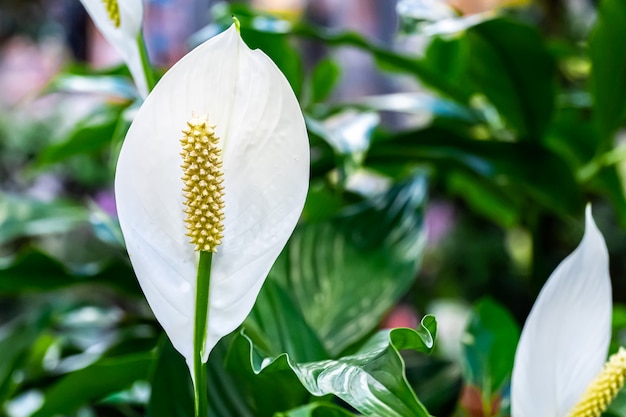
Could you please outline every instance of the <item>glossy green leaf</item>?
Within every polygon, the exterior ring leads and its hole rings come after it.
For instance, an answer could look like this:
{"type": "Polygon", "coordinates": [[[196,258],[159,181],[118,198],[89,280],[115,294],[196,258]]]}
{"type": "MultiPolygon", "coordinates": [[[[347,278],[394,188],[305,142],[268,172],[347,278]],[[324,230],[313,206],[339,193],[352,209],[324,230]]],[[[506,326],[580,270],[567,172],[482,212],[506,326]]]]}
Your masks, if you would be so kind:
{"type": "Polygon", "coordinates": [[[339,65],[334,61],[330,59],[327,59],[320,61],[314,69],[311,79],[312,97],[312,102],[319,102],[324,100],[329,96],[340,77],[341,71],[339,65]]]}
{"type": "Polygon", "coordinates": [[[69,231],[86,222],[88,218],[88,213],[84,208],[78,205],[60,200],[55,200],[51,202],[45,202],[26,197],[0,193],[0,245],[8,243],[15,239],[69,231]]]}
{"type": "Polygon", "coordinates": [[[422,210],[426,195],[426,182],[424,177],[417,175],[398,185],[385,194],[357,206],[347,208],[336,218],[326,222],[303,225],[295,230],[290,241],[270,272],[270,278],[287,290],[301,310],[306,320],[322,341],[329,354],[333,357],[375,329],[382,317],[407,290],[415,278],[420,262],[424,238],[422,227],[422,210]]]}
{"type": "Polygon", "coordinates": [[[247,333],[257,332],[263,335],[265,343],[263,347],[266,352],[276,356],[282,353],[287,353],[294,360],[300,362],[306,362],[324,359],[328,357],[321,342],[315,333],[306,322],[301,312],[283,288],[274,281],[268,280],[264,285],[259,295],[252,311],[244,323],[247,333]]]}
{"type": "Polygon", "coordinates": [[[465,375],[467,383],[479,389],[485,402],[489,403],[497,397],[501,396],[503,390],[511,375],[517,343],[520,335],[520,330],[514,319],[506,309],[489,299],[483,299],[475,305],[462,343],[465,375]]]}
{"type": "Polygon", "coordinates": [[[471,55],[469,72],[478,92],[484,94],[497,109],[500,114],[518,134],[521,139],[540,142],[553,113],[555,94],[556,67],[541,38],[539,31],[533,27],[507,19],[501,18],[486,21],[468,30],[467,35],[470,42],[470,51],[471,55]]]}
{"type": "Polygon", "coordinates": [[[80,275],[71,273],[66,267],[56,260],[42,253],[34,251],[29,251],[20,255],[9,265],[0,269],[0,294],[16,294],[30,292],[44,292],[79,284],[100,284],[109,285],[131,294],[137,294],[141,293],[133,273],[129,265],[125,263],[112,263],[93,275],[80,275]]]}
{"type": "MultiPolygon", "coordinates": [[[[249,346],[256,345],[253,341],[267,342],[252,334],[248,335],[243,330],[241,334],[236,335],[226,358],[226,367],[233,383],[239,390],[239,397],[244,397],[254,417],[271,417],[277,412],[292,409],[308,402],[310,395],[289,366],[282,366],[274,368],[272,372],[257,372],[258,368],[251,363],[259,365],[266,361],[265,358],[275,356],[266,354],[264,349],[253,350],[249,346]]],[[[285,352],[284,357],[289,357],[285,352]]]]}
{"type": "Polygon", "coordinates": [[[58,163],[76,155],[89,154],[99,151],[112,143],[119,122],[120,116],[125,106],[115,105],[105,105],[97,108],[93,111],[85,118],[74,126],[72,130],[62,142],[51,144],[40,152],[38,159],[38,164],[43,165],[58,163]]]}
{"type": "Polygon", "coordinates": [[[236,358],[243,364],[247,358],[252,372],[270,377],[276,373],[293,373],[304,387],[314,396],[335,395],[366,416],[409,417],[407,416],[428,417],[429,413],[419,401],[406,380],[404,372],[404,363],[398,350],[409,349],[421,352],[428,352],[432,351],[436,328],[436,322],[433,316],[426,316],[417,330],[404,328],[380,331],[365,343],[355,354],[332,360],[304,363],[294,363],[286,353],[272,358],[263,353],[245,333],[240,333],[232,346],[231,358],[236,358]]]}
{"type": "Polygon", "coordinates": [[[61,415],[66,415],[80,407],[102,399],[109,395],[128,388],[136,381],[147,379],[150,366],[153,360],[152,355],[143,353],[123,357],[103,359],[85,368],[68,374],[62,377],[48,389],[44,392],[44,403],[31,417],[43,417],[61,415]]]}
{"type": "Polygon", "coordinates": [[[591,92],[593,96],[594,106],[593,115],[599,131],[601,142],[605,151],[612,143],[612,136],[620,125],[626,109],[626,57],[623,51],[623,47],[626,42],[626,26],[623,21],[626,14],[626,3],[620,0],[604,0],[599,3],[598,18],[589,40],[589,53],[592,64],[591,92]]]}

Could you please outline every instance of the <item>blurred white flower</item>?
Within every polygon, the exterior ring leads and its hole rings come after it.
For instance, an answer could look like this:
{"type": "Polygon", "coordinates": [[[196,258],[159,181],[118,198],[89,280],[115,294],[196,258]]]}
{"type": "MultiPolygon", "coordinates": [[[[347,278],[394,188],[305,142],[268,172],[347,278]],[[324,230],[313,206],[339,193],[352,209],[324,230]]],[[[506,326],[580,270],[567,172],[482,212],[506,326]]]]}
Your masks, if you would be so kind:
{"type": "Polygon", "coordinates": [[[143,5],[142,0],[80,0],[96,26],[111,45],[117,50],[128,67],[142,97],[147,97],[149,88],[142,63],[140,38],[142,34],[143,5]]]}

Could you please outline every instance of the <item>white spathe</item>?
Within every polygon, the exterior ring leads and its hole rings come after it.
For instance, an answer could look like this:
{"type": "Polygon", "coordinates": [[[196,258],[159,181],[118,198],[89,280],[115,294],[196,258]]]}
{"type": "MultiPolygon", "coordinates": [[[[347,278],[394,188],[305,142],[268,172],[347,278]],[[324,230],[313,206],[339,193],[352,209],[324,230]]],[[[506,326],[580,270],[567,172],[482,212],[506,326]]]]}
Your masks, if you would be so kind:
{"type": "Polygon", "coordinates": [[[142,0],[117,0],[120,16],[120,26],[116,27],[114,23],[110,18],[103,0],[80,0],[96,26],[107,40],[118,52],[126,64],[134,80],[140,95],[145,98],[148,94],[148,87],[146,78],[141,59],[138,40],[142,30],[143,8],[142,0]]]}
{"type": "Polygon", "coordinates": [[[176,348],[186,359],[189,367],[193,370],[193,338],[196,277],[199,254],[186,236],[180,145],[181,131],[194,114],[201,117],[206,114],[222,144],[225,197],[225,226],[223,242],[212,257],[209,316],[203,361],[220,338],[237,328],[249,313],[268,272],[290,236],[300,216],[308,189],[309,169],[309,145],[304,120],[297,100],[287,80],[271,60],[261,51],[247,48],[234,26],[202,44],[184,57],[167,72],[144,102],[128,132],[118,162],[115,184],[119,218],[133,267],[150,306],[176,348]]]}
{"type": "Polygon", "coordinates": [[[580,245],[554,271],[542,289],[525,323],[516,352],[511,387],[511,405],[512,417],[566,417],[579,400],[591,382],[601,371],[605,362],[611,335],[612,295],[608,264],[608,254],[605,242],[592,217],[590,205],[586,211],[586,229],[580,245]]]}

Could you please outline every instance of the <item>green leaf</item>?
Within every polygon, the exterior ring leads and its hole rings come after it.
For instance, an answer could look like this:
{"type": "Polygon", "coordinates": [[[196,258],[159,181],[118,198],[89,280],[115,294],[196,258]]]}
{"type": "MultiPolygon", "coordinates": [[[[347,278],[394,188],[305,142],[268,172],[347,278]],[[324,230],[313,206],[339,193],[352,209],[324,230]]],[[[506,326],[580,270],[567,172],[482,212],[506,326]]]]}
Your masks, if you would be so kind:
{"type": "Polygon", "coordinates": [[[327,59],[320,61],[314,69],[311,80],[312,88],[312,103],[320,102],[326,99],[329,95],[339,79],[341,71],[339,65],[334,61],[330,59],[327,59]]]}
{"type": "Polygon", "coordinates": [[[68,158],[78,155],[89,154],[99,151],[111,143],[116,132],[120,116],[125,106],[108,104],[97,108],[81,121],[75,125],[64,141],[59,143],[55,143],[42,150],[37,161],[40,166],[61,162],[68,158]]]}
{"type": "Polygon", "coordinates": [[[410,166],[432,164],[438,169],[440,175],[445,176],[451,167],[466,170],[480,176],[505,193],[514,193],[535,204],[539,204],[549,210],[562,215],[579,213],[583,206],[583,197],[572,170],[558,155],[539,144],[524,142],[505,142],[481,140],[474,140],[443,128],[431,127],[426,129],[401,133],[391,136],[378,138],[370,148],[366,165],[374,167],[396,166],[401,162],[410,166]]]}
{"type": "Polygon", "coordinates": [[[489,404],[496,398],[502,396],[504,387],[508,383],[512,371],[516,348],[520,333],[518,325],[507,310],[490,299],[482,299],[475,306],[462,343],[463,352],[465,377],[467,382],[478,389],[482,394],[484,402],[489,404]]]}
{"type": "Polygon", "coordinates": [[[2,357],[0,361],[0,403],[4,403],[9,398],[16,383],[14,379],[14,373],[25,365],[31,348],[35,343],[41,332],[42,323],[32,320],[25,320],[3,326],[0,330],[0,350],[2,357]]]}
{"type": "Polygon", "coordinates": [[[467,30],[467,36],[470,42],[470,51],[471,55],[469,72],[479,92],[485,95],[496,108],[500,114],[518,134],[520,139],[526,139],[532,141],[540,141],[551,118],[554,106],[556,69],[554,61],[545,46],[538,29],[507,19],[501,18],[486,21],[467,30]]]}
{"type": "Polygon", "coordinates": [[[426,182],[423,176],[417,175],[397,185],[385,194],[359,205],[347,208],[336,218],[326,222],[307,224],[298,227],[270,272],[269,279],[278,283],[287,290],[301,310],[307,322],[316,333],[331,356],[335,356],[371,332],[379,323],[382,317],[407,290],[415,278],[419,266],[424,239],[422,227],[422,210],[426,196],[426,182]]]}
{"type": "Polygon", "coordinates": [[[58,261],[40,252],[30,251],[21,254],[7,267],[0,269],[0,294],[18,294],[28,292],[44,292],[79,284],[99,284],[110,285],[130,294],[141,294],[140,290],[131,268],[128,264],[119,262],[110,264],[94,275],[83,275],[73,274],[69,271],[58,261]]]}
{"type": "Polygon", "coordinates": [[[306,362],[324,359],[328,357],[320,340],[306,322],[301,312],[286,292],[275,281],[269,280],[264,284],[251,313],[244,323],[247,333],[258,332],[262,334],[265,342],[263,347],[266,352],[276,356],[282,353],[288,353],[293,360],[300,362],[306,362]]]}
{"type": "MultiPolygon", "coordinates": [[[[244,396],[249,407],[255,417],[271,417],[277,412],[291,409],[306,403],[311,395],[299,381],[297,375],[287,366],[275,367],[272,372],[257,372],[258,368],[252,365],[251,361],[259,366],[268,357],[274,357],[261,348],[253,351],[250,346],[258,346],[253,341],[260,341],[259,337],[242,330],[240,334],[236,335],[226,358],[226,366],[234,386],[238,387],[240,394],[244,396]]],[[[284,356],[289,357],[285,352],[284,356]]]]}
{"type": "Polygon", "coordinates": [[[605,151],[611,146],[613,134],[620,125],[626,109],[626,57],[623,51],[623,47],[626,42],[626,26],[623,21],[626,14],[626,3],[621,0],[602,0],[599,5],[597,21],[589,40],[589,52],[592,64],[591,87],[594,103],[593,115],[600,135],[600,139],[605,151]]]}
{"type": "Polygon", "coordinates": [[[44,202],[31,198],[0,193],[0,246],[18,238],[66,232],[75,228],[81,224],[85,224],[88,219],[88,214],[84,207],[60,200],[49,202],[44,202]]]}
{"type": "Polygon", "coordinates": [[[429,414],[417,398],[406,380],[403,360],[398,350],[409,349],[426,353],[432,351],[436,328],[436,322],[433,316],[426,316],[417,330],[403,328],[380,331],[364,344],[355,354],[332,360],[304,363],[296,363],[285,354],[272,358],[266,356],[244,332],[240,333],[232,345],[231,359],[243,365],[247,361],[251,371],[258,375],[266,375],[270,377],[276,373],[292,372],[313,396],[335,395],[366,416],[409,417],[407,416],[428,417],[429,414]]]}
{"type": "Polygon", "coordinates": [[[346,410],[332,404],[320,402],[314,402],[283,413],[278,413],[273,417],[356,417],[356,415],[346,410]]]}
{"type": "Polygon", "coordinates": [[[47,390],[45,392],[43,405],[31,417],[52,417],[60,414],[65,415],[84,405],[98,401],[109,395],[129,388],[134,382],[147,379],[149,368],[153,360],[152,354],[141,353],[123,357],[103,359],[89,366],[64,376],[47,390]]]}
{"type": "Polygon", "coordinates": [[[157,357],[150,375],[151,393],[147,408],[147,417],[190,417],[194,415],[194,399],[189,371],[182,356],[174,349],[167,337],[163,334],[157,348],[157,357]]]}
{"type": "MultiPolygon", "coordinates": [[[[281,287],[271,280],[267,280],[262,289],[251,313],[244,323],[245,332],[263,352],[273,357],[286,352],[294,361],[305,362],[325,359],[328,357],[320,341],[305,321],[297,307],[281,287]]],[[[228,361],[231,377],[235,383],[243,392],[255,416],[272,416],[277,412],[298,406],[305,402],[309,395],[292,373],[286,371],[278,373],[257,375],[249,369],[248,357],[235,355],[231,352],[228,361]]],[[[216,360],[213,353],[211,361],[216,360]]]]}

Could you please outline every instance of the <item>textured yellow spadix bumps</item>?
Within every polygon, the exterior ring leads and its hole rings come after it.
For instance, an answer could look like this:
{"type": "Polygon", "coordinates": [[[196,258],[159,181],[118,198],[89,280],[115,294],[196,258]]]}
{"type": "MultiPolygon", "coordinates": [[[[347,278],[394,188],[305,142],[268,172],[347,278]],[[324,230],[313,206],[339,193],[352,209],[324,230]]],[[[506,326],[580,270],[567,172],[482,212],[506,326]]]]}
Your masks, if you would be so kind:
{"type": "Polygon", "coordinates": [[[583,395],[579,402],[570,413],[568,417],[599,417],[607,408],[610,403],[624,385],[626,374],[626,349],[620,347],[619,351],[610,357],[603,370],[591,383],[583,395]]]}
{"type": "Polygon", "coordinates": [[[187,122],[187,127],[182,131],[184,135],[180,141],[183,149],[181,153],[183,160],[181,167],[183,171],[182,179],[184,183],[183,192],[185,199],[186,226],[191,243],[195,245],[196,251],[216,252],[216,247],[221,244],[224,228],[223,224],[224,218],[224,192],[221,150],[219,146],[219,140],[214,131],[215,126],[208,125],[208,117],[192,116],[191,120],[187,122]]]}
{"type": "Polygon", "coordinates": [[[106,7],[107,12],[110,20],[114,23],[115,27],[119,28],[121,23],[120,18],[119,6],[117,0],[102,0],[106,7]]]}

